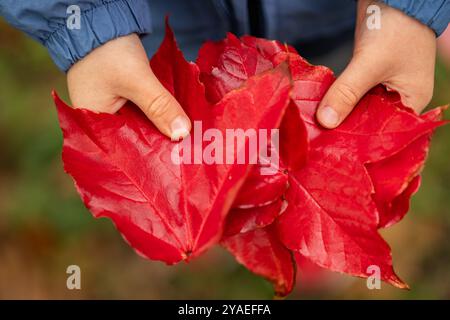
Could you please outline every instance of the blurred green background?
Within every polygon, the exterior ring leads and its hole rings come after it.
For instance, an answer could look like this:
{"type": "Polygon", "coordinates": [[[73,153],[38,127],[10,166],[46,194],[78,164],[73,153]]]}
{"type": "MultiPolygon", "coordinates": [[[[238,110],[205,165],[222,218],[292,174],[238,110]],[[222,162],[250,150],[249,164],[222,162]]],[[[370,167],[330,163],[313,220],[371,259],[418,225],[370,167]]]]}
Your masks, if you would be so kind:
{"type": "MultiPolygon", "coordinates": [[[[84,207],[76,192],[69,176],[64,173],[60,157],[62,138],[50,93],[53,87],[67,100],[64,75],[56,69],[44,48],[0,21],[0,298],[52,298],[56,299],[89,298],[200,299],[204,298],[219,299],[271,299],[273,292],[270,284],[242,268],[221,248],[215,249],[191,263],[170,267],[158,262],[146,261],[131,250],[108,220],[95,220],[84,207]],[[82,272],[82,289],[70,291],[66,287],[66,267],[73,264],[80,265],[82,272]]],[[[392,247],[395,267],[398,273],[411,287],[411,291],[403,291],[383,284],[381,290],[368,290],[364,280],[318,270],[308,273],[300,271],[297,287],[289,299],[338,298],[450,299],[450,127],[439,129],[434,138],[428,163],[424,172],[422,188],[413,199],[411,211],[402,222],[382,232],[392,247]]],[[[440,59],[437,64],[435,95],[432,106],[442,105],[450,102],[450,68],[440,59]]]]}

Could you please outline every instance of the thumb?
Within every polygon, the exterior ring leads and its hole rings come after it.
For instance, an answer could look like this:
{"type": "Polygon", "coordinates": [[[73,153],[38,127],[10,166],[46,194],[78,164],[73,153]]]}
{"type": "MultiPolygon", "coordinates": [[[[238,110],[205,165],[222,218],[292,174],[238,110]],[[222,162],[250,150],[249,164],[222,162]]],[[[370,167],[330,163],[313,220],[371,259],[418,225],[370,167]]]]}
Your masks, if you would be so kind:
{"type": "Polygon", "coordinates": [[[127,92],[125,97],[135,103],[145,114],[159,130],[162,133],[169,137],[174,141],[178,141],[188,136],[191,129],[191,122],[181,106],[173,96],[163,86],[151,71],[144,81],[134,82],[133,88],[127,92]]]}
{"type": "Polygon", "coordinates": [[[380,69],[367,64],[367,61],[360,62],[361,60],[354,58],[343,72],[327,91],[318,108],[316,117],[320,124],[326,128],[333,129],[342,123],[363,96],[368,91],[374,86],[380,82],[380,69]]]}

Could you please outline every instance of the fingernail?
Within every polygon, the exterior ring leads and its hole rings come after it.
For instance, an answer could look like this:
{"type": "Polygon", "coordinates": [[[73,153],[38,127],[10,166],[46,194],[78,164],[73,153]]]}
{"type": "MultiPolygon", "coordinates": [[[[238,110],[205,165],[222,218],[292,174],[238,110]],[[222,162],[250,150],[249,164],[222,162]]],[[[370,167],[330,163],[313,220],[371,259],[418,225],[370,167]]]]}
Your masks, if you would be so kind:
{"type": "Polygon", "coordinates": [[[329,106],[326,106],[321,109],[320,114],[320,119],[322,124],[327,127],[333,128],[337,126],[339,122],[340,119],[338,114],[333,108],[329,106]]]}
{"type": "Polygon", "coordinates": [[[172,121],[171,126],[171,140],[174,141],[179,141],[189,135],[189,121],[183,116],[178,116],[172,121]]]}

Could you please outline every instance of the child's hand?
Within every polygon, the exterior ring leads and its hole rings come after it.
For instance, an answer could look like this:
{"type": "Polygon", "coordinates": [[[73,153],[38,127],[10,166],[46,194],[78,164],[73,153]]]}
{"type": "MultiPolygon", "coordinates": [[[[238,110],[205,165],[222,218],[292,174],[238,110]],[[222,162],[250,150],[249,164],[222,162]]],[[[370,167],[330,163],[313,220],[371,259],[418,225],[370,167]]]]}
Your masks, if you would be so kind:
{"type": "Polygon", "coordinates": [[[191,127],[190,121],[174,97],[163,87],[150,69],[148,59],[140,40],[137,35],[133,34],[112,40],[94,50],[70,68],[67,77],[69,93],[73,105],[78,108],[83,108],[99,112],[115,113],[129,100],[135,103],[148,117],[162,133],[175,140],[179,139],[188,135],[191,127]]]}
{"type": "Polygon", "coordinates": [[[318,120],[324,127],[334,128],[340,124],[351,111],[366,92],[379,83],[385,84],[388,88],[399,92],[403,103],[418,112],[422,111],[430,101],[433,93],[436,46],[436,40],[434,32],[428,27],[398,10],[378,2],[363,0],[359,0],[358,5],[357,25],[355,35],[355,46],[352,60],[345,70],[330,88],[321,103],[317,113],[318,120]],[[373,2],[381,8],[381,28],[369,30],[366,23],[366,9],[373,2]]]}

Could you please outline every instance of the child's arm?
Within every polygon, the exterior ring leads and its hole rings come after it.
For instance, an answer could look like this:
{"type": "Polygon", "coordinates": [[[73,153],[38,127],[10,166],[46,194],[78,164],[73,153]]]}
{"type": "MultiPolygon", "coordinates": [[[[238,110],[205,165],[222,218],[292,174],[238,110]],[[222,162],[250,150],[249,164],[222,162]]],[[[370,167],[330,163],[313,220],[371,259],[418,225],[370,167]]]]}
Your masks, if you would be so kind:
{"type": "Polygon", "coordinates": [[[436,46],[436,35],[443,32],[450,17],[450,1],[419,1],[412,3],[412,1],[385,1],[405,5],[404,11],[408,12],[407,4],[417,15],[417,19],[411,17],[397,9],[386,5],[378,1],[358,0],[358,8],[357,25],[355,35],[355,46],[352,60],[344,71],[330,88],[322,101],[318,110],[317,117],[320,123],[327,128],[333,128],[339,125],[351,111],[363,95],[374,86],[380,83],[384,84],[389,88],[399,92],[403,103],[411,107],[418,112],[422,111],[430,101],[433,93],[436,46]],[[366,23],[368,15],[366,11],[370,4],[375,4],[381,8],[381,24],[379,29],[369,29],[366,23]]]}
{"type": "Polygon", "coordinates": [[[153,74],[149,66],[147,57],[138,35],[151,32],[150,8],[147,0],[87,0],[83,1],[61,0],[18,1],[14,0],[0,0],[0,13],[9,23],[25,32],[44,45],[59,68],[67,73],[69,93],[74,106],[105,112],[116,112],[128,99],[137,104],[163,133],[170,137],[178,139],[187,135],[190,129],[190,123],[182,108],[160,83],[153,74]]]}

